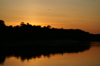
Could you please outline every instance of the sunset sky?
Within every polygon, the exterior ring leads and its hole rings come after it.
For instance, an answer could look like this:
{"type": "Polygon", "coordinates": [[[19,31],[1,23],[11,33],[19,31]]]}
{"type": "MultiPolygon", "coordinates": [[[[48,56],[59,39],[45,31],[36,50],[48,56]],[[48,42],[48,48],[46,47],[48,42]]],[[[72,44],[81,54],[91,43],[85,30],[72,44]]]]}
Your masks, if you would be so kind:
{"type": "Polygon", "coordinates": [[[51,25],[51,26],[56,28],[73,29],[81,29],[88,32],[95,34],[100,34],[100,0],[0,0],[0,20],[4,20],[6,25],[18,25],[22,22],[29,23],[33,25],[35,24],[36,25],[43,25],[41,26],[51,25]]]}

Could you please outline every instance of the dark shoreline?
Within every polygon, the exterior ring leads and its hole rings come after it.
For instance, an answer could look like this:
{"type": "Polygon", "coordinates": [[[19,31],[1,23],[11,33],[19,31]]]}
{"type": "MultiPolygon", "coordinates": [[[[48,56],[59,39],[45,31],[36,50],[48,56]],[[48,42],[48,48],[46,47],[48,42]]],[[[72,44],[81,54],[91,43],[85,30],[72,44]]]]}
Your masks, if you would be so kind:
{"type": "Polygon", "coordinates": [[[76,29],[68,29],[58,28],[60,29],[56,28],[52,28],[50,25],[42,27],[39,25],[39,26],[28,24],[30,23],[25,24],[24,22],[21,22],[21,24],[13,27],[14,26],[6,26],[3,20],[0,20],[0,42],[7,42],[12,41],[10,42],[14,41],[17,42],[24,41],[28,41],[43,40],[53,40],[51,39],[58,40],[70,40],[85,41],[100,41],[100,34],[91,34],[88,32],[82,31],[84,30],[76,29]]]}

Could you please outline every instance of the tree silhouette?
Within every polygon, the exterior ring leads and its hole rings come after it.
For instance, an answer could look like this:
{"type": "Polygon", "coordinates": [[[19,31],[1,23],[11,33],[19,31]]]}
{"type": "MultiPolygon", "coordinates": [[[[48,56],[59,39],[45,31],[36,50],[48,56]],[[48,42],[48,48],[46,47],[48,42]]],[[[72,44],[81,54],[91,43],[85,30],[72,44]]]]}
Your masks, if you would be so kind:
{"type": "Polygon", "coordinates": [[[21,22],[20,26],[25,26],[25,23],[23,22],[21,22]]]}
{"type": "Polygon", "coordinates": [[[5,25],[4,21],[2,20],[0,20],[0,27],[4,27],[5,25]]]}
{"type": "Polygon", "coordinates": [[[49,29],[52,27],[49,25],[46,27],[49,29]]]}
{"type": "Polygon", "coordinates": [[[42,27],[39,25],[32,25],[28,23],[24,24],[26,23],[22,22],[21,21],[20,25],[14,26],[15,27],[11,26],[6,26],[3,20],[0,20],[0,38],[3,40],[7,39],[5,40],[8,41],[10,40],[17,41],[15,40],[19,41],[17,40],[21,41],[24,40],[22,41],[29,40],[41,40],[41,36],[42,38],[42,40],[55,39],[63,39],[76,40],[80,40],[78,41],[83,40],[81,41],[85,40],[88,41],[92,40],[96,40],[100,41],[100,35],[97,35],[91,34],[82,30],[78,29],[67,29],[59,28],[61,29],[55,28],[54,28],[49,25],[42,27]]]}

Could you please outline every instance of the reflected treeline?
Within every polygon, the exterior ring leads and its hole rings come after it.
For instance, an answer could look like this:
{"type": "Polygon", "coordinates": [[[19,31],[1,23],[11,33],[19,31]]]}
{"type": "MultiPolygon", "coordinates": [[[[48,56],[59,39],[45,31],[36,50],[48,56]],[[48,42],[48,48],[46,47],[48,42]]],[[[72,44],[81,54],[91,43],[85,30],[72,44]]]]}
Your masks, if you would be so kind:
{"type": "Polygon", "coordinates": [[[52,28],[49,24],[48,26],[44,26],[44,27],[32,25],[28,23],[26,24],[23,23],[25,22],[21,22],[21,24],[13,27],[14,26],[6,26],[3,20],[0,20],[0,40],[1,38],[0,42],[6,42],[4,41],[8,42],[12,41],[10,42],[14,41],[12,42],[24,41],[39,40],[44,39],[42,40],[47,39],[65,39],[78,40],[93,41],[100,41],[100,34],[96,35],[90,34],[87,32],[83,31],[79,29],[74,29],[76,30],[72,29],[66,29],[60,28],[62,29],[52,28]]]}
{"type": "Polygon", "coordinates": [[[88,42],[83,43],[85,42],[80,43],[82,44],[78,43],[74,44],[68,44],[70,45],[66,44],[54,45],[31,45],[33,44],[29,45],[10,45],[6,46],[8,45],[4,46],[6,45],[1,45],[0,48],[0,64],[3,64],[6,58],[8,57],[12,57],[13,56],[18,58],[21,57],[21,60],[24,61],[25,59],[29,60],[33,58],[41,57],[41,55],[45,56],[50,57],[50,54],[55,55],[56,54],[71,53],[75,53],[82,52],[88,50],[89,50],[90,46],[90,43],[88,42]]]}

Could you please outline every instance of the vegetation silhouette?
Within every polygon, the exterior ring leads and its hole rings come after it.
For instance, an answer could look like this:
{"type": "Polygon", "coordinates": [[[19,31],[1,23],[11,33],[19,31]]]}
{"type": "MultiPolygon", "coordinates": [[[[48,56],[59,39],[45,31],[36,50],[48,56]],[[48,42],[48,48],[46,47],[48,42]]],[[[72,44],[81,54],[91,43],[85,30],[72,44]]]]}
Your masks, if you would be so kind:
{"type": "Polygon", "coordinates": [[[90,47],[90,41],[100,41],[100,34],[91,34],[88,32],[82,31],[84,30],[77,29],[73,30],[75,29],[66,29],[60,28],[62,29],[52,28],[50,25],[42,27],[40,25],[38,26],[32,25],[28,23],[26,24],[23,22],[20,23],[22,24],[12,27],[14,26],[6,26],[4,21],[2,20],[0,20],[0,63],[4,63],[6,57],[14,56],[17,57],[21,57],[22,60],[34,58],[42,56],[40,55],[49,56],[51,54],[55,54],[60,53],[58,54],[68,53],[72,53],[76,52],[74,53],[82,52],[89,49],[90,47]]]}
{"type": "Polygon", "coordinates": [[[71,40],[86,41],[100,41],[100,34],[96,34],[95,36],[95,34],[91,34],[88,32],[82,31],[84,30],[76,29],[62,29],[64,28],[59,29],[55,28],[51,28],[51,27],[50,25],[46,26],[43,27],[39,26],[32,25],[28,23],[26,24],[23,22],[20,23],[22,24],[12,27],[14,26],[6,26],[3,20],[0,20],[0,42],[4,43],[7,42],[21,42],[28,41],[43,40],[58,39],[66,39],[71,40]]]}
{"type": "Polygon", "coordinates": [[[30,45],[32,46],[28,45],[18,45],[14,46],[16,45],[12,46],[13,45],[9,46],[3,46],[5,45],[1,46],[0,47],[0,64],[3,64],[6,58],[9,57],[13,57],[11,56],[18,57],[16,58],[23,60],[21,61],[28,60],[29,60],[33,58],[33,59],[38,58],[40,58],[42,54],[44,56],[50,57],[51,53],[53,55],[58,54],[62,54],[63,56],[63,53],[76,53],[85,51],[90,49],[91,46],[89,42],[84,43],[86,44],[85,46],[83,43],[79,44],[76,44],[72,46],[73,45],[30,45]]]}

